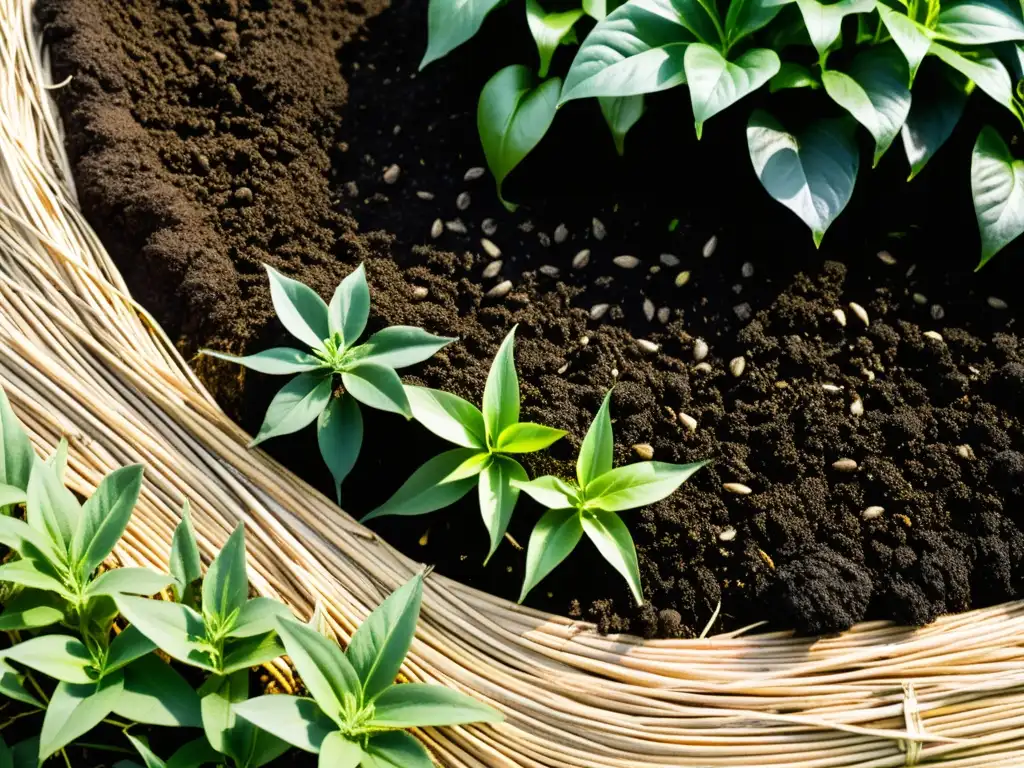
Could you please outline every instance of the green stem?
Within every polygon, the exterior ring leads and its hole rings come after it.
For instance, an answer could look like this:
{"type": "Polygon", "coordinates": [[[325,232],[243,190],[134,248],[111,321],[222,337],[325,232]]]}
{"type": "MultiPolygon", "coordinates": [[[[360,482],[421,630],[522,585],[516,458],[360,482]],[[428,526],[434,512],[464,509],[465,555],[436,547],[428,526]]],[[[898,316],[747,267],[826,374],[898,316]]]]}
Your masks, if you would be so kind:
{"type": "Polygon", "coordinates": [[[44,713],[44,710],[30,710],[28,711],[22,712],[12,716],[7,721],[0,725],[0,732],[15,722],[25,717],[44,713]]]}

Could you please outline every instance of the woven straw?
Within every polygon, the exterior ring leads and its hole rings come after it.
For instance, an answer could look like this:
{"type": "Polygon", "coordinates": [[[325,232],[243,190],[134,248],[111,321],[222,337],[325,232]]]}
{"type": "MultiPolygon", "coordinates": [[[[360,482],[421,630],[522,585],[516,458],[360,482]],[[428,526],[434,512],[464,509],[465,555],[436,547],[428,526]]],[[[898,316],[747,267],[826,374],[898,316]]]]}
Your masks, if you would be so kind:
{"type": "MultiPolygon", "coordinates": [[[[919,630],[868,622],[838,637],[815,640],[737,633],[690,641],[644,641],[628,636],[600,636],[591,625],[522,608],[433,574],[426,583],[422,620],[404,671],[409,678],[452,686],[502,709],[508,720],[499,726],[427,730],[418,734],[442,765],[607,768],[663,766],[754,766],[895,768],[937,762],[962,767],[1024,766],[1024,604],[1014,603],[947,618],[919,630]]],[[[147,465],[144,494],[118,554],[123,563],[165,567],[170,537],[185,498],[190,499],[202,551],[212,554],[239,520],[247,525],[252,582],[261,593],[284,599],[303,618],[320,599],[331,630],[344,640],[378,602],[419,567],[338,510],[336,506],[262,453],[246,451],[247,436],[225,417],[148,314],[133,303],[114,265],[79,212],[52,100],[47,58],[31,20],[31,0],[0,0],[0,381],[39,449],[50,451],[62,434],[71,440],[70,485],[87,495],[105,472],[138,461],[147,465]]]]}

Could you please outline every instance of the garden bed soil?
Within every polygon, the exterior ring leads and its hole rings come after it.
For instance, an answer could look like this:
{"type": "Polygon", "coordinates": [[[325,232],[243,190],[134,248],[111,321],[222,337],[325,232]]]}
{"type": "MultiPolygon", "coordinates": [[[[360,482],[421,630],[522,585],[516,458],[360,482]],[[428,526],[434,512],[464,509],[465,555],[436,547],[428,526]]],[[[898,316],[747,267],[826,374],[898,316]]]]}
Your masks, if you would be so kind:
{"type": "MultiPolygon", "coordinates": [[[[531,595],[530,604],[598,622],[600,629],[666,637],[694,636],[721,603],[717,631],[760,621],[805,632],[833,632],[870,617],[922,624],[939,615],[1021,597],[1024,580],[1023,350],[1017,333],[1019,248],[973,274],[978,245],[966,178],[975,125],[968,125],[910,187],[898,145],[860,184],[854,201],[816,252],[800,223],[759,189],[745,155],[742,108],[715,117],[696,144],[684,89],[655,96],[619,162],[593,102],[564,107],[547,139],[506,184],[507,198],[528,203],[512,214],[497,203],[491,178],[464,180],[467,170],[484,165],[475,129],[475,99],[486,78],[504,64],[533,61],[528,32],[515,2],[492,16],[478,39],[421,73],[416,68],[425,44],[425,1],[221,0],[41,0],[39,13],[53,52],[55,81],[73,77],[58,93],[81,205],[136,295],[176,340],[225,409],[253,434],[281,380],[196,356],[203,345],[238,353],[290,342],[272,315],[263,262],[301,279],[327,297],[341,278],[364,261],[374,300],[370,329],[407,323],[461,339],[405,377],[479,402],[490,360],[507,331],[518,323],[516,351],[525,418],[569,431],[548,453],[524,457],[528,472],[570,475],[576,450],[605,393],[612,385],[617,464],[637,459],[633,445],[648,444],[660,461],[714,460],[668,500],[625,515],[637,544],[648,604],[637,607],[619,577],[585,543],[531,595]],[[490,260],[479,242],[486,218],[504,261],[498,278],[481,277],[490,260]],[[711,347],[705,372],[693,360],[698,337],[711,347]],[[640,267],[624,270],[611,260],[626,253],[640,258],[640,267]],[[723,483],[745,483],[750,495],[726,494],[723,483]],[[589,265],[573,270],[573,256],[589,248],[589,265]],[[513,284],[506,296],[487,295],[503,279],[513,284]],[[439,238],[429,235],[435,218],[449,223],[439,238]],[[734,377],[728,362],[741,355],[746,369],[734,377]],[[857,462],[853,472],[833,467],[840,458],[857,462]],[[874,505],[885,512],[866,521],[861,513],[874,505]],[[611,305],[603,318],[590,318],[597,304],[611,305]],[[719,245],[706,259],[702,252],[713,235],[719,245]],[[679,418],[685,412],[698,422],[693,432],[679,418]]],[[[473,495],[432,516],[374,521],[387,540],[441,572],[509,599],[518,596],[526,555],[505,543],[485,569],[486,536],[473,495]]],[[[344,508],[359,517],[387,498],[416,467],[445,446],[419,426],[366,410],[366,438],[361,458],[344,488],[344,508]]],[[[332,489],[311,429],[264,447],[329,495],[332,489]]],[[[509,530],[523,544],[542,510],[524,496],[509,530]]],[[[561,72],[573,52],[565,48],[555,61],[561,72]]]]}

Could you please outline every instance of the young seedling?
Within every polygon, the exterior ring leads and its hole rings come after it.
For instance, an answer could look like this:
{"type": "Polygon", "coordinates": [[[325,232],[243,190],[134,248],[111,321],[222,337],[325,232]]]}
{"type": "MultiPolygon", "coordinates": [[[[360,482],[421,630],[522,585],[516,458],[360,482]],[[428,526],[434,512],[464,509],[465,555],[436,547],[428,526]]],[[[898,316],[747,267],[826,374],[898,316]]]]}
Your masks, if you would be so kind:
{"type": "Polygon", "coordinates": [[[613,469],[613,436],[609,410],[611,395],[609,391],[582,444],[577,463],[577,477],[575,483],[552,476],[544,476],[531,481],[513,481],[514,485],[548,508],[533,530],[528,546],[525,578],[519,602],[523,601],[531,590],[572,552],[585,533],[602,555],[626,580],[637,603],[644,604],[636,551],[629,531],[617,513],[655,503],[670,495],[707,461],[683,465],[646,461],[613,469]]]}
{"type": "Polygon", "coordinates": [[[429,430],[460,447],[440,454],[422,465],[391,498],[363,518],[363,522],[386,515],[420,515],[448,506],[461,498],[475,486],[479,488],[480,511],[490,536],[490,547],[485,563],[489,560],[505,535],[519,494],[514,482],[528,480],[524,468],[508,454],[530,453],[544,449],[565,435],[564,431],[537,424],[519,422],[520,401],[519,384],[514,362],[514,327],[504,340],[491,366],[483,396],[483,411],[464,399],[443,391],[409,386],[406,390],[414,417],[429,430]]]}
{"type": "Polygon", "coordinates": [[[257,436],[249,443],[251,448],[267,439],[299,431],[316,419],[319,450],[333,477],[339,502],[341,485],[357,460],[364,432],[359,404],[413,418],[410,405],[396,370],[422,362],[456,339],[435,336],[413,326],[392,326],[379,331],[362,344],[355,344],[365,329],[370,310],[370,295],[362,264],[341,282],[328,306],[311,288],[268,267],[272,302],[280,322],[295,337],[309,347],[310,351],[281,346],[242,358],[205,349],[203,354],[243,365],[257,372],[279,375],[298,374],[273,398],[257,436]],[[335,376],[340,377],[342,389],[336,391],[335,376]]]}
{"type": "Polygon", "coordinates": [[[418,575],[386,599],[357,630],[346,652],[312,628],[291,619],[280,619],[277,627],[289,655],[312,698],[268,694],[234,706],[237,716],[305,751],[318,754],[320,768],[431,768],[434,764],[427,750],[402,729],[502,721],[501,713],[465,695],[443,687],[416,683],[393,684],[412,642],[422,599],[422,575],[418,575]]]}

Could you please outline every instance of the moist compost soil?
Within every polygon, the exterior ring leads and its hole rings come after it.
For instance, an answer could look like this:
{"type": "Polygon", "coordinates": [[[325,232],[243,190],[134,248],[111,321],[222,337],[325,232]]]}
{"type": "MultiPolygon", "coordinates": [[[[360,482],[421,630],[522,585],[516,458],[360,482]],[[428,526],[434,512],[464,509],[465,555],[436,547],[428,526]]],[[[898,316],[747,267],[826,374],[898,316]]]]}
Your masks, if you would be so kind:
{"type": "MultiPolygon", "coordinates": [[[[605,392],[614,386],[615,463],[633,462],[648,444],[659,461],[713,460],[668,500],[624,515],[636,541],[647,602],[642,608],[587,542],[533,592],[529,604],[598,622],[601,629],[673,638],[698,634],[720,603],[716,632],[764,620],[772,627],[826,634],[871,617],[916,624],[953,612],[1021,597],[1024,572],[1024,520],[1022,516],[1024,355],[1017,332],[1020,248],[1006,250],[979,274],[972,271],[979,248],[968,189],[970,148],[983,116],[973,113],[925,173],[908,186],[899,145],[874,172],[863,171],[854,201],[815,251],[802,224],[760,190],[746,157],[743,108],[714,117],[696,143],[685,89],[656,95],[618,160],[594,102],[574,102],[561,110],[550,134],[506,184],[506,197],[525,204],[512,214],[497,202],[491,178],[466,172],[484,165],[475,127],[476,94],[499,66],[535,60],[519,3],[493,13],[476,40],[420,73],[427,4],[419,0],[361,1],[43,0],[38,11],[53,52],[55,81],[73,77],[58,93],[80,202],[132,289],[178,343],[228,413],[254,434],[281,380],[196,355],[203,345],[242,354],[290,342],[272,315],[263,262],[311,284],[324,297],[359,263],[365,261],[374,303],[369,332],[396,323],[461,338],[407,375],[405,381],[445,389],[479,403],[490,360],[514,324],[524,418],[569,431],[549,452],[523,457],[529,473],[571,476],[573,456],[605,392]],[[492,231],[503,261],[498,276],[486,279],[482,232],[492,231]],[[706,370],[693,357],[697,338],[709,345],[706,370]],[[633,270],[612,263],[625,253],[641,260],[633,270]],[[725,492],[725,483],[746,484],[749,496],[725,492]],[[507,296],[487,295],[504,279],[512,282],[507,296]],[[590,263],[574,270],[571,260],[586,248],[590,263]],[[834,467],[841,458],[857,462],[853,472],[834,467]],[[734,376],[729,362],[740,356],[746,368],[734,376]]],[[[506,542],[485,569],[486,534],[473,495],[432,516],[375,520],[373,527],[398,548],[458,579],[514,600],[522,579],[526,554],[506,542]]],[[[358,517],[386,499],[417,466],[446,446],[414,423],[365,409],[366,435],[361,458],[344,487],[344,508],[358,517]]],[[[266,449],[330,496],[332,489],[311,429],[266,444],[266,449]]],[[[512,538],[523,544],[543,510],[523,496],[510,527],[512,538]]],[[[554,67],[563,72],[573,50],[562,49],[554,67]]]]}

